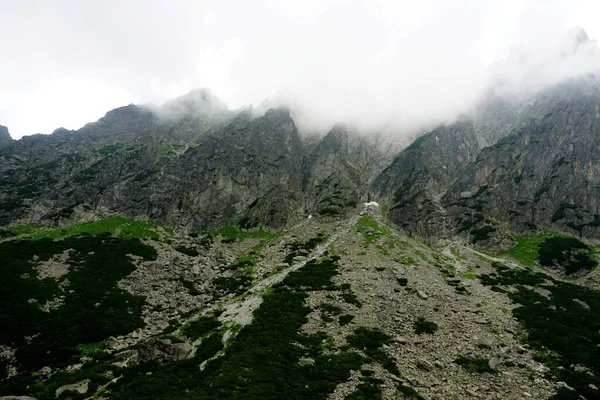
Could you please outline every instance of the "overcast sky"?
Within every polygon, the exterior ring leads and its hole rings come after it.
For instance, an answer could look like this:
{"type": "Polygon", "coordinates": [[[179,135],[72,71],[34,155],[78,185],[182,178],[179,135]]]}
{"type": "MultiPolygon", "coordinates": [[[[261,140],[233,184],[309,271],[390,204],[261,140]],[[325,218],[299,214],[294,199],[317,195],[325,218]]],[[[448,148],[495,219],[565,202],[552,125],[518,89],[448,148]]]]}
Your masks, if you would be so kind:
{"type": "Polygon", "coordinates": [[[283,88],[294,92],[298,100],[323,116],[335,120],[352,118],[368,121],[382,120],[390,116],[409,123],[433,114],[446,118],[468,105],[479,94],[492,71],[513,75],[516,67],[505,60],[533,53],[539,58],[526,64],[529,78],[562,76],[575,70],[584,73],[598,57],[588,52],[541,74],[537,71],[550,64],[546,58],[569,28],[581,25],[591,38],[600,38],[600,2],[595,0],[420,0],[416,1],[356,0],[238,0],[108,0],[98,1],[76,0],[0,0],[0,124],[8,126],[14,138],[33,133],[51,133],[56,127],[77,128],[104,115],[110,109],[131,103],[160,103],[195,88],[208,87],[232,108],[248,104],[257,105],[283,88]]]}

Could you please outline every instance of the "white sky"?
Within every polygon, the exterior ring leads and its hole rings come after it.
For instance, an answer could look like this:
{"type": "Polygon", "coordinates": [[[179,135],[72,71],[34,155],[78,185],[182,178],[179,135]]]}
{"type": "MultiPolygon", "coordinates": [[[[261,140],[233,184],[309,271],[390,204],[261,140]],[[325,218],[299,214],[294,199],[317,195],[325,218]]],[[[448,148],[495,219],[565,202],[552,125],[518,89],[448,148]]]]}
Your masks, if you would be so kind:
{"type": "MultiPolygon", "coordinates": [[[[110,109],[131,103],[160,103],[195,88],[208,87],[231,107],[258,104],[282,89],[292,90],[300,102],[324,118],[335,120],[377,121],[392,117],[408,124],[433,116],[446,119],[470,104],[487,82],[491,64],[513,75],[514,66],[495,62],[505,59],[513,44],[530,43],[519,54],[536,54],[537,62],[528,62],[529,76],[535,76],[547,64],[545,46],[556,43],[569,28],[581,25],[591,38],[600,38],[600,1],[580,0],[421,0],[413,1],[387,0],[250,0],[102,0],[0,0],[0,124],[8,126],[13,137],[36,133],[49,133],[61,126],[74,130],[101,117],[110,109]]],[[[563,76],[573,71],[586,72],[599,57],[577,57],[542,76],[563,76]]]]}

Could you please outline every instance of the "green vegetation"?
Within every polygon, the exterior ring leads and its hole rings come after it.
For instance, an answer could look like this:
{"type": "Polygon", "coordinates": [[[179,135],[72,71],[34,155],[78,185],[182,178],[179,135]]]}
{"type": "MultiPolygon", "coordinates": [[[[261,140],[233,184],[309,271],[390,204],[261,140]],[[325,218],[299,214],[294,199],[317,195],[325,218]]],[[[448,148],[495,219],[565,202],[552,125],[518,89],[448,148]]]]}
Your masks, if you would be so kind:
{"type": "Polygon", "coordinates": [[[411,266],[412,265],[416,265],[415,261],[412,257],[404,255],[402,256],[396,257],[392,260],[394,261],[402,264],[411,266]]]}
{"type": "Polygon", "coordinates": [[[394,361],[386,352],[382,350],[383,345],[390,344],[391,338],[386,334],[377,328],[359,327],[355,329],[354,333],[347,338],[349,345],[364,352],[369,357],[369,361],[374,361],[378,362],[391,373],[398,376],[400,373],[394,361]]]}
{"type": "Polygon", "coordinates": [[[368,248],[370,244],[378,241],[383,235],[388,235],[389,231],[385,228],[381,228],[376,220],[369,215],[364,215],[359,220],[356,225],[356,231],[361,233],[364,237],[364,242],[363,246],[368,248]]]}
{"type": "Polygon", "coordinates": [[[397,283],[401,286],[404,287],[406,287],[408,284],[408,279],[406,278],[396,278],[397,283]]]}
{"type": "Polygon", "coordinates": [[[278,399],[282,398],[305,399],[324,399],[341,383],[349,379],[351,370],[359,370],[366,360],[354,351],[341,349],[333,353],[328,350],[331,342],[324,333],[309,335],[300,333],[300,329],[307,321],[307,316],[310,310],[306,305],[308,292],[332,285],[330,279],[337,274],[337,259],[326,258],[319,261],[311,261],[312,268],[304,268],[290,273],[283,282],[275,287],[255,312],[253,323],[242,328],[223,356],[209,363],[204,371],[199,371],[197,358],[168,364],[143,366],[125,371],[125,376],[117,385],[111,397],[117,399],[173,399],[244,398],[278,399]],[[303,366],[297,362],[302,357],[310,357],[315,360],[314,364],[303,366]],[[152,370],[151,377],[145,374],[152,370]]]}
{"type": "Polygon", "coordinates": [[[338,320],[338,321],[341,326],[345,326],[347,325],[354,320],[354,316],[349,314],[344,314],[346,315],[341,315],[338,320]]]}
{"type": "Polygon", "coordinates": [[[332,304],[328,303],[324,303],[319,306],[321,310],[321,319],[326,322],[331,322],[334,320],[334,316],[338,316],[342,313],[342,309],[332,304]]]}
{"type": "Polygon", "coordinates": [[[102,352],[104,347],[102,342],[95,342],[97,343],[81,344],[76,347],[81,351],[81,355],[85,356],[98,352],[102,352]]]}
{"type": "Polygon", "coordinates": [[[434,322],[425,320],[424,318],[420,317],[414,323],[414,329],[415,333],[420,334],[426,333],[427,334],[433,334],[438,329],[438,325],[434,322]]]}
{"type": "Polygon", "coordinates": [[[476,357],[471,357],[459,356],[453,361],[462,367],[467,371],[473,373],[482,373],[487,372],[491,373],[495,372],[489,365],[489,360],[487,359],[476,357]]]}
{"type": "Polygon", "coordinates": [[[220,327],[221,323],[215,317],[211,316],[203,316],[198,319],[194,320],[183,326],[182,331],[184,335],[192,340],[196,340],[204,336],[208,333],[220,327]]]}
{"type": "Polygon", "coordinates": [[[339,315],[342,313],[342,309],[339,307],[329,303],[324,303],[319,306],[321,310],[327,313],[334,315],[339,315]]]}
{"type": "Polygon", "coordinates": [[[597,264],[594,258],[594,254],[593,249],[576,239],[567,236],[547,233],[542,235],[536,235],[514,236],[513,238],[517,241],[517,245],[511,249],[499,255],[510,255],[525,266],[534,267],[538,261],[541,265],[550,267],[557,266],[563,267],[568,275],[581,270],[588,270],[594,268],[597,264]]]}
{"type": "Polygon", "coordinates": [[[241,295],[248,289],[252,283],[252,277],[245,275],[240,276],[224,277],[220,277],[216,278],[213,282],[217,290],[223,292],[227,294],[241,295]]]}
{"type": "Polygon", "coordinates": [[[288,286],[299,288],[303,288],[305,291],[322,290],[332,290],[336,288],[334,284],[327,278],[333,274],[337,274],[337,262],[340,257],[338,256],[332,256],[327,260],[331,260],[326,263],[319,263],[314,260],[308,261],[304,267],[300,271],[305,272],[301,274],[296,271],[291,273],[286,277],[285,281],[288,286]]]}
{"type": "Polygon", "coordinates": [[[249,238],[272,239],[276,238],[281,234],[275,233],[270,233],[263,230],[262,228],[258,230],[252,231],[245,231],[241,230],[238,226],[234,225],[229,225],[218,230],[213,233],[223,237],[225,241],[233,242],[234,241],[242,241],[249,238]]]}
{"type": "Polygon", "coordinates": [[[559,235],[549,234],[545,234],[541,235],[516,235],[512,238],[517,241],[517,245],[507,251],[499,254],[502,255],[508,255],[514,258],[522,264],[530,267],[534,267],[539,256],[539,245],[544,241],[549,238],[557,237],[559,235]]]}
{"type": "Polygon", "coordinates": [[[199,255],[199,253],[196,249],[195,247],[188,247],[181,245],[175,247],[175,250],[183,254],[187,255],[191,257],[195,257],[199,255]]]}
{"type": "Polygon", "coordinates": [[[4,229],[0,229],[0,238],[5,238],[12,237],[20,235],[25,235],[43,229],[43,225],[35,223],[37,224],[31,224],[22,226],[12,227],[4,229]]]}
{"type": "Polygon", "coordinates": [[[477,276],[475,272],[475,268],[471,266],[469,266],[466,271],[463,272],[462,271],[461,276],[466,279],[473,280],[477,278],[477,276]]]}
{"type": "Polygon", "coordinates": [[[225,269],[230,270],[242,270],[249,274],[252,274],[255,264],[256,266],[257,260],[251,255],[245,255],[238,258],[233,264],[230,265],[225,269]]]}
{"type": "Polygon", "coordinates": [[[1,274],[0,293],[0,343],[18,348],[16,356],[23,372],[35,371],[45,366],[62,366],[75,356],[93,349],[94,345],[80,345],[84,343],[96,343],[108,337],[128,333],[143,325],[141,310],[144,299],[131,295],[117,287],[115,283],[135,270],[128,255],[133,254],[152,261],[156,256],[156,251],[151,247],[144,245],[137,239],[122,239],[103,236],[97,237],[86,235],[78,237],[70,237],[60,241],[46,239],[34,240],[17,240],[0,243],[1,274]],[[33,257],[38,256],[37,264],[44,261],[69,249],[68,272],[60,280],[68,280],[68,290],[62,291],[59,286],[59,282],[51,278],[38,279],[33,257]],[[39,307],[63,295],[62,305],[48,312],[42,311],[39,307]],[[30,342],[25,340],[25,336],[34,336],[30,342]]]}
{"type": "Polygon", "coordinates": [[[526,341],[536,351],[535,358],[546,365],[550,370],[547,375],[549,379],[565,382],[577,391],[578,395],[588,398],[598,398],[598,392],[590,388],[590,383],[600,388],[600,349],[597,345],[600,341],[600,292],[581,286],[554,279],[542,273],[518,269],[511,269],[501,264],[495,263],[496,273],[480,276],[480,281],[485,285],[499,288],[513,286],[512,290],[506,295],[519,306],[513,309],[513,315],[519,320],[527,333],[526,341]],[[540,287],[550,292],[551,296],[545,297],[529,287],[540,287]],[[572,368],[578,364],[581,368],[572,368]]]}
{"type": "Polygon", "coordinates": [[[496,230],[497,229],[492,226],[487,225],[480,228],[470,230],[470,234],[472,235],[472,243],[476,243],[480,241],[484,241],[489,240],[489,236],[491,232],[492,233],[496,231],[496,230]]]}
{"type": "Polygon", "coordinates": [[[371,377],[363,377],[354,392],[347,396],[345,400],[380,400],[382,395],[382,391],[381,386],[384,382],[382,380],[371,377]]]}
{"type": "MultiPolygon", "coordinates": [[[[24,233],[28,234],[27,239],[35,240],[42,239],[53,239],[84,234],[95,235],[104,235],[108,234],[117,237],[125,239],[146,238],[159,239],[159,235],[157,232],[158,224],[153,222],[145,221],[140,221],[119,217],[110,217],[97,221],[73,226],[64,228],[39,231],[37,228],[23,227],[24,233]]],[[[15,232],[16,227],[9,230],[15,232]]]]}
{"type": "Polygon", "coordinates": [[[569,275],[584,270],[590,270],[599,264],[594,260],[594,251],[582,242],[574,238],[554,237],[544,240],[539,246],[539,261],[541,265],[551,267],[558,266],[564,268],[566,274],[569,275]]]}
{"type": "Polygon", "coordinates": [[[201,294],[196,288],[193,282],[185,280],[186,279],[180,278],[180,280],[184,287],[188,290],[189,294],[193,296],[197,296],[201,294]]]}
{"type": "Polygon", "coordinates": [[[344,301],[349,304],[352,304],[358,307],[362,307],[362,304],[358,299],[356,295],[350,292],[345,292],[341,294],[341,295],[344,301]]]}
{"type": "Polygon", "coordinates": [[[314,237],[306,241],[297,241],[287,245],[286,247],[291,251],[284,259],[284,263],[285,262],[291,265],[295,257],[302,255],[307,255],[320,244],[326,240],[327,236],[325,232],[319,232],[316,237],[314,237]]]}

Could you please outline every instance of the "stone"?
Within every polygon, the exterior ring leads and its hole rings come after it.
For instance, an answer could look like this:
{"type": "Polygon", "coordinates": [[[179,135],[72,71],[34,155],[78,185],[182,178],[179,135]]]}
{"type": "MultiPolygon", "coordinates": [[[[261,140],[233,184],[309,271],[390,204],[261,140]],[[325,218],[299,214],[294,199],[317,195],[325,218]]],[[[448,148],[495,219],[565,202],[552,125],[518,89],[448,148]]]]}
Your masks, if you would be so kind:
{"type": "Polygon", "coordinates": [[[141,338],[143,332],[142,332],[141,328],[137,328],[131,335],[131,337],[137,339],[137,338],[141,338]]]}
{"type": "Polygon", "coordinates": [[[498,359],[500,358],[493,357],[488,360],[488,365],[492,370],[497,371],[501,365],[502,364],[502,360],[498,359]]]}
{"type": "Polygon", "coordinates": [[[0,396],[0,400],[37,400],[36,398],[28,396],[0,396]]]}
{"type": "Polygon", "coordinates": [[[39,376],[43,378],[47,378],[48,377],[52,374],[52,370],[50,367],[46,366],[44,367],[38,371],[39,376]]]}
{"type": "Polygon", "coordinates": [[[395,342],[402,345],[406,344],[408,342],[406,338],[402,336],[397,336],[394,338],[394,342],[395,342]]]}
{"type": "Polygon", "coordinates": [[[526,347],[521,346],[517,346],[515,349],[516,352],[520,354],[524,354],[528,352],[528,349],[524,348],[526,347]]]}
{"type": "Polygon", "coordinates": [[[484,338],[476,338],[474,342],[475,345],[480,348],[485,349],[492,349],[493,345],[492,344],[488,339],[484,338]]]}
{"type": "Polygon", "coordinates": [[[140,343],[138,351],[140,363],[144,363],[157,360],[158,361],[177,361],[185,359],[190,354],[193,349],[189,342],[173,343],[171,339],[163,339],[154,337],[140,343]]]}
{"type": "Polygon", "coordinates": [[[427,299],[429,296],[424,292],[420,290],[419,291],[418,289],[417,294],[421,299],[427,299]]]}
{"type": "Polygon", "coordinates": [[[87,379],[73,384],[65,385],[58,388],[55,392],[55,396],[58,397],[64,392],[66,391],[70,391],[75,392],[79,394],[86,394],[88,391],[88,386],[91,380],[87,379]]]}
{"type": "Polygon", "coordinates": [[[126,350],[116,353],[115,353],[114,357],[119,360],[126,360],[134,358],[137,359],[138,353],[136,350],[126,350]]]}
{"type": "Polygon", "coordinates": [[[417,366],[422,369],[427,371],[431,371],[435,368],[434,367],[431,363],[426,360],[422,359],[418,359],[417,362],[417,366]]]}
{"type": "Polygon", "coordinates": [[[105,349],[109,350],[113,350],[117,348],[118,348],[119,344],[120,344],[118,340],[112,336],[104,340],[103,344],[105,349]]]}

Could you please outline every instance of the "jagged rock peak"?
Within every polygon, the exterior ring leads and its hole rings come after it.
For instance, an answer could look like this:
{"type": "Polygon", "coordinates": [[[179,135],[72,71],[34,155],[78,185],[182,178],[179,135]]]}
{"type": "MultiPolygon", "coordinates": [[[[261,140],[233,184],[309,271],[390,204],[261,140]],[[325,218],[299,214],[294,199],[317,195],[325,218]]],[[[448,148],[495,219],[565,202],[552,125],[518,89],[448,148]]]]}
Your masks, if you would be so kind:
{"type": "Polygon", "coordinates": [[[568,38],[572,40],[576,45],[580,45],[588,41],[589,37],[587,33],[584,28],[577,26],[572,28],[567,32],[567,34],[568,38]]]}
{"type": "Polygon", "coordinates": [[[209,89],[204,88],[202,89],[195,89],[184,95],[167,102],[161,107],[161,111],[174,114],[210,115],[227,112],[229,111],[227,105],[214,95],[212,93],[209,89]]]}
{"type": "Polygon", "coordinates": [[[13,140],[10,135],[8,128],[4,126],[0,125],[0,146],[7,145],[5,144],[10,144],[13,140]]]}

